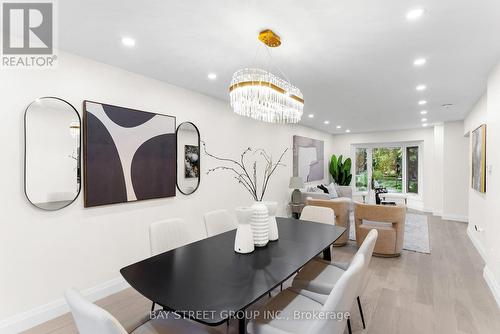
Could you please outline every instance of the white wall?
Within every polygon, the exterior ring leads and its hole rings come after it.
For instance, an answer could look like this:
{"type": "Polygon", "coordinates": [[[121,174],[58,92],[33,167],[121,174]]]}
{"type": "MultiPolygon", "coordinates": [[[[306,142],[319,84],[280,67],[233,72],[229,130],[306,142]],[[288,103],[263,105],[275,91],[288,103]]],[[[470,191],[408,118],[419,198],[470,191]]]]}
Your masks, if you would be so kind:
{"type": "Polygon", "coordinates": [[[467,162],[469,154],[469,145],[468,138],[464,136],[464,123],[461,121],[457,122],[450,122],[444,123],[443,129],[444,149],[443,153],[442,194],[442,218],[451,220],[468,221],[468,194],[469,166],[467,162]]]}
{"type": "Polygon", "coordinates": [[[251,203],[251,198],[229,175],[221,173],[208,176],[203,172],[215,164],[202,155],[202,175],[200,189],[191,196],[179,195],[173,198],[153,200],[84,209],[82,196],[70,206],[60,211],[44,212],[32,207],[23,195],[23,112],[27,105],[37,97],[54,96],[66,99],[81,113],[83,99],[177,116],[177,124],[187,120],[195,122],[211,153],[236,157],[248,146],[267,149],[275,158],[285,147],[289,148],[285,161],[286,167],[280,169],[271,181],[266,199],[279,201],[281,214],[289,198],[288,182],[292,172],[292,136],[296,134],[325,141],[325,156],[332,152],[332,135],[303,127],[267,124],[240,117],[232,113],[228,103],[106,65],[60,52],[59,65],[56,70],[36,70],[2,71],[0,81],[2,120],[0,124],[0,137],[2,145],[2,164],[0,200],[1,206],[0,241],[0,320],[61,298],[64,290],[73,286],[82,289],[90,288],[119,277],[119,268],[149,256],[148,225],[155,221],[171,217],[183,217],[192,232],[203,237],[202,213],[219,208],[230,208],[251,203]]]}
{"type": "Polygon", "coordinates": [[[424,128],[422,129],[406,130],[394,131],[336,135],[334,136],[333,151],[334,154],[348,156],[354,159],[352,149],[352,145],[359,144],[373,144],[403,142],[423,142],[422,147],[421,160],[423,156],[422,167],[422,172],[420,176],[424,181],[420,199],[414,199],[409,201],[409,206],[419,209],[433,212],[434,206],[433,192],[434,176],[432,172],[434,157],[434,137],[432,128],[424,128]]]}
{"type": "MultiPolygon", "coordinates": [[[[469,220],[468,231],[483,257],[487,255],[484,248],[486,243],[486,234],[478,232],[475,228],[476,226],[480,229],[484,228],[489,223],[487,219],[487,199],[488,193],[482,193],[475,190],[470,186],[471,182],[471,176],[469,173],[468,178],[468,190],[467,192],[469,199],[468,207],[469,211],[469,220]]],[[[477,103],[473,109],[469,114],[464,121],[464,130],[469,138],[469,145],[471,145],[470,132],[472,131],[482,124],[486,124],[487,120],[487,98],[485,94],[477,103]]],[[[486,157],[488,166],[490,160],[490,147],[487,147],[487,153],[486,157]]],[[[471,154],[467,158],[470,170],[472,163],[471,154]]],[[[487,175],[486,181],[489,182],[489,175],[487,175]]],[[[489,128],[487,128],[487,137],[489,134],[489,128]]]]}
{"type": "Polygon", "coordinates": [[[435,125],[434,128],[434,145],[432,169],[430,171],[434,177],[434,181],[431,187],[432,191],[430,198],[432,205],[432,212],[436,215],[441,216],[443,213],[443,185],[444,161],[443,157],[444,149],[444,125],[435,125]]]}
{"type": "MultiPolygon", "coordinates": [[[[490,73],[486,93],[479,101],[464,121],[465,127],[464,132],[468,133],[482,124],[487,124],[486,163],[487,167],[486,186],[486,193],[479,193],[469,187],[469,219],[468,234],[485,261],[484,276],[500,307],[500,245],[499,241],[500,229],[500,207],[499,203],[500,199],[500,154],[500,64],[490,73]]],[[[469,156],[469,165],[471,160],[469,156]]]]}
{"type": "Polygon", "coordinates": [[[382,132],[378,132],[355,134],[334,135],[333,153],[346,155],[352,157],[352,145],[361,144],[382,144],[412,142],[422,142],[421,150],[422,167],[419,171],[423,189],[419,192],[419,197],[410,196],[408,202],[409,207],[430,212],[448,219],[467,221],[467,189],[468,167],[465,162],[468,155],[468,143],[463,134],[463,121],[449,122],[429,128],[382,132]]]}
{"type": "Polygon", "coordinates": [[[487,115],[487,162],[488,168],[491,168],[491,172],[487,174],[487,225],[485,229],[486,239],[485,247],[486,255],[486,270],[487,280],[492,288],[495,292],[496,299],[500,307],[500,244],[499,240],[500,236],[500,158],[500,62],[490,76],[488,80],[487,115]]]}

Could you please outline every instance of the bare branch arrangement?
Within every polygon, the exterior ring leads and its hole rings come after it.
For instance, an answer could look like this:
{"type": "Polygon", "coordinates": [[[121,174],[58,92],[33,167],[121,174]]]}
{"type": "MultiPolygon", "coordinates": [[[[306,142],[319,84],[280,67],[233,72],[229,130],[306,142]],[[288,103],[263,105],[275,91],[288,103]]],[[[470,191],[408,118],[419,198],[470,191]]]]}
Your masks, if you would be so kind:
{"type": "Polygon", "coordinates": [[[231,172],[236,180],[249,192],[255,201],[262,201],[268,186],[270,178],[275,172],[278,166],[287,166],[281,162],[285,154],[288,150],[288,147],[283,151],[278,160],[274,162],[272,157],[263,149],[253,149],[250,147],[245,150],[240,156],[239,161],[227,158],[218,157],[208,152],[206,146],[205,142],[201,141],[205,154],[219,161],[226,163],[228,165],[218,166],[208,170],[207,174],[220,170],[231,172]],[[254,156],[258,156],[265,164],[263,172],[258,172],[258,159],[254,156]],[[250,156],[255,157],[251,162],[247,161],[250,156]],[[262,178],[259,183],[260,174],[262,174],[262,178]],[[249,164],[251,168],[249,171],[249,164]]]}

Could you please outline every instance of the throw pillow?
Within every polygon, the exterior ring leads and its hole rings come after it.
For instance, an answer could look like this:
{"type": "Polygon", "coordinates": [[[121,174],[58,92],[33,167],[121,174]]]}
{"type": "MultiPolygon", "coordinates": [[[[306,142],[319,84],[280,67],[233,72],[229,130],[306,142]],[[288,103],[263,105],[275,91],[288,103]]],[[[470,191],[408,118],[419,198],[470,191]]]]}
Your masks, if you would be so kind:
{"type": "Polygon", "coordinates": [[[335,183],[335,187],[338,197],[343,197],[342,192],[339,185],[335,183]]]}
{"type": "Polygon", "coordinates": [[[330,198],[338,198],[337,189],[336,191],[335,184],[333,182],[327,186],[328,192],[330,194],[330,198]]]}
{"type": "Polygon", "coordinates": [[[327,188],[326,189],[325,185],[321,184],[316,187],[320,189],[325,193],[328,194],[329,192],[327,188]]]}

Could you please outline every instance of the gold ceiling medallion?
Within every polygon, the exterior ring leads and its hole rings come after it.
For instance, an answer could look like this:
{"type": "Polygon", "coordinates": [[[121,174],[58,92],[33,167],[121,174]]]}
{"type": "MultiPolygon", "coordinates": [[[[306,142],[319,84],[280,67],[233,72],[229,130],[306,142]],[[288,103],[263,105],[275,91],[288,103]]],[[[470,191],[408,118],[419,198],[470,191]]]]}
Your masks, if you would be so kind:
{"type": "Polygon", "coordinates": [[[260,41],[269,47],[277,47],[281,45],[281,41],[280,37],[271,30],[267,28],[267,30],[262,31],[259,33],[259,37],[258,37],[260,41]]]}

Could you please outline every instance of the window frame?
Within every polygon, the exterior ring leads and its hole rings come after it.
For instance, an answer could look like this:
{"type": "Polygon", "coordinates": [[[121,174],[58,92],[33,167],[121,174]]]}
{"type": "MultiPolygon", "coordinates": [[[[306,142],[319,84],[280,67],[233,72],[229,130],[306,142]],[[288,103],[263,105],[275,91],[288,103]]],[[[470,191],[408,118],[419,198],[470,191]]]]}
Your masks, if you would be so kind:
{"type": "MultiPolygon", "coordinates": [[[[367,150],[368,190],[366,191],[361,191],[357,189],[355,182],[352,185],[353,195],[365,195],[371,190],[371,183],[373,168],[372,162],[373,154],[373,149],[378,148],[401,148],[402,152],[402,194],[406,194],[409,198],[422,199],[424,173],[423,172],[423,162],[424,148],[423,141],[413,141],[409,142],[396,142],[374,143],[369,143],[351,144],[351,155],[356,160],[356,149],[361,148],[367,150]],[[418,193],[411,193],[407,192],[407,147],[418,147],[418,193]]],[[[353,174],[353,180],[356,180],[356,171],[354,167],[353,174]]],[[[356,166],[356,161],[354,161],[352,166],[356,166]]]]}

